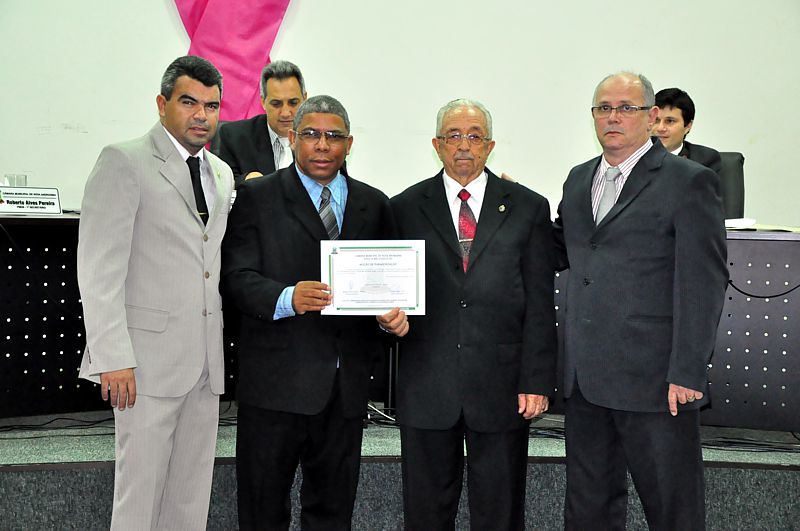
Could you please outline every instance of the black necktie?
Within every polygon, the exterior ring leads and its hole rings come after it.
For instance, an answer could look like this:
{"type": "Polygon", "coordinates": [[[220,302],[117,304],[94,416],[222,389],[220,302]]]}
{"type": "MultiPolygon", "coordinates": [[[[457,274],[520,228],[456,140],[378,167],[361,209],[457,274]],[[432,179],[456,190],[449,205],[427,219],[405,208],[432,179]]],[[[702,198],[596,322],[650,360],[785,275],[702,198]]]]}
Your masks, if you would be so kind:
{"type": "Polygon", "coordinates": [[[208,210],[202,185],[200,167],[200,158],[193,156],[189,156],[186,161],[189,167],[196,204],[198,214],[205,225],[208,220],[208,210]]]}

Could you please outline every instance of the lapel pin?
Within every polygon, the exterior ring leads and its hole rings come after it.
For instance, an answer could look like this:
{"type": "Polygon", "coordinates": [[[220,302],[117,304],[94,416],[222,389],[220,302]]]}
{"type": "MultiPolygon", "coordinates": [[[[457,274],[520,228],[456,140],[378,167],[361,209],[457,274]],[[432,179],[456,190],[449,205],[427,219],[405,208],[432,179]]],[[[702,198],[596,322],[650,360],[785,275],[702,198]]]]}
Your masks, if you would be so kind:
{"type": "Polygon", "coordinates": [[[503,204],[502,204],[498,207],[498,211],[502,213],[506,211],[506,206],[503,204]]]}

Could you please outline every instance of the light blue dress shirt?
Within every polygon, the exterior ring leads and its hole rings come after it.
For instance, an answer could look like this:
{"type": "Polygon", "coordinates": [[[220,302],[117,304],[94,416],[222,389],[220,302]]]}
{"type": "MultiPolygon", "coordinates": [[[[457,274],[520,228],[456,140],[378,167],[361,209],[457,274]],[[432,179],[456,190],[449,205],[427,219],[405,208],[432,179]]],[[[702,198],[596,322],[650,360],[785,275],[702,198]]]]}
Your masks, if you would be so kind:
{"type": "MultiPolygon", "coordinates": [[[[337,173],[333,180],[327,186],[331,192],[331,206],[335,215],[340,231],[343,225],[344,211],[348,194],[346,179],[341,173],[337,173]]],[[[273,316],[273,320],[294,316],[295,314],[292,305],[294,286],[288,286],[282,292],[277,302],[275,311],[273,316]]],[[[295,163],[295,168],[303,185],[316,209],[319,210],[323,185],[303,173],[295,163]]]]}

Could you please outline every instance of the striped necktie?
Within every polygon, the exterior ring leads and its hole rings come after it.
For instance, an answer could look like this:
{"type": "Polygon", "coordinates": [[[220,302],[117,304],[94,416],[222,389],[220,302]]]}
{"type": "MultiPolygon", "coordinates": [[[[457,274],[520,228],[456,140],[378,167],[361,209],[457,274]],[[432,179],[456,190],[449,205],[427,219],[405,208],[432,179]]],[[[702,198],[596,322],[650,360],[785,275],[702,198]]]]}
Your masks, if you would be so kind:
{"type": "Polygon", "coordinates": [[[338,224],[330,202],[331,194],[330,190],[326,185],[321,192],[321,199],[319,209],[319,214],[330,240],[338,239],[340,234],[338,224]]]}

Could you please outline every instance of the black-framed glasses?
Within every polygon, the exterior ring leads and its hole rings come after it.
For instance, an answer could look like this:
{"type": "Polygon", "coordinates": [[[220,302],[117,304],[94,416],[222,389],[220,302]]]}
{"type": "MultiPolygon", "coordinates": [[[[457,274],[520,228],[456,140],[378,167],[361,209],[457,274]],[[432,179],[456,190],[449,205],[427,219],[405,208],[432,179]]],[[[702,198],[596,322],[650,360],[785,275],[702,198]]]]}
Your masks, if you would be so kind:
{"type": "Polygon", "coordinates": [[[301,141],[310,144],[315,144],[319,142],[323,135],[328,143],[338,145],[343,144],[349,137],[349,135],[338,131],[321,131],[313,129],[306,129],[302,131],[294,131],[301,141]]]}
{"type": "Polygon", "coordinates": [[[653,106],[640,106],[624,104],[616,107],[606,104],[600,105],[591,107],[592,115],[596,118],[605,118],[611,115],[614,110],[620,115],[627,117],[633,116],[636,112],[649,110],[653,106]]]}
{"type": "Polygon", "coordinates": [[[462,141],[466,140],[470,144],[474,146],[480,145],[490,139],[474,133],[465,134],[455,133],[449,133],[445,135],[437,136],[438,139],[443,140],[449,145],[460,145],[462,141]]]}

